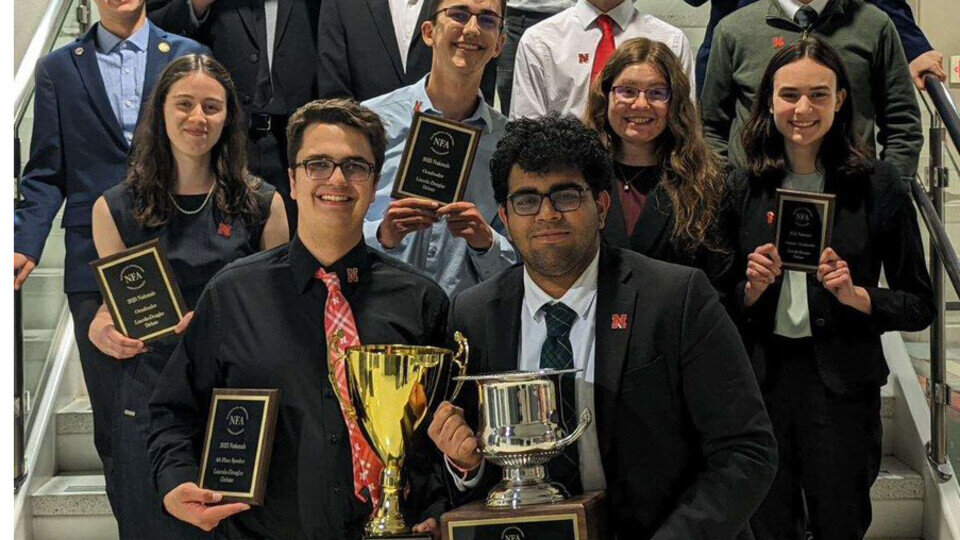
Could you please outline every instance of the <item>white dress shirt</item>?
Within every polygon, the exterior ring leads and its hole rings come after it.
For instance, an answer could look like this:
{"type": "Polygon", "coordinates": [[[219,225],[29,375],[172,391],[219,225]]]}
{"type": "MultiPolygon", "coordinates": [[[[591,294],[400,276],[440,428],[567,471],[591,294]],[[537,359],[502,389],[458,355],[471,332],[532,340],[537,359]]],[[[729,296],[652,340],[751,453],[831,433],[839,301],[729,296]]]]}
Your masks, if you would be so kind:
{"type": "MultiPolygon", "coordinates": [[[[541,289],[524,268],[524,296],[521,314],[521,321],[518,370],[531,371],[540,369],[540,351],[547,337],[547,331],[543,307],[560,301],[575,311],[577,316],[570,330],[570,339],[574,356],[574,367],[581,370],[576,376],[575,385],[577,413],[588,407],[594,414],[594,420],[577,442],[582,486],[585,491],[607,489],[600,456],[596,424],[594,392],[595,372],[595,334],[599,249],[590,265],[560,299],[555,299],[541,289]]],[[[449,459],[446,466],[460,491],[477,486],[483,473],[485,461],[470,480],[464,481],[451,467],[449,459]]]]}
{"type": "Polygon", "coordinates": [[[556,13],[574,5],[575,0],[507,0],[507,5],[508,9],[517,9],[542,13],[556,13]]]}
{"type": "Polygon", "coordinates": [[[790,19],[794,18],[796,14],[804,5],[808,5],[819,15],[821,14],[830,0],[813,0],[806,4],[805,4],[799,0],[778,0],[779,5],[790,19]]]}
{"type": "Polygon", "coordinates": [[[392,21],[403,68],[406,70],[408,53],[417,24],[423,3],[421,0],[389,0],[389,5],[392,21]]]}
{"type": "MultiPolygon", "coordinates": [[[[588,100],[594,55],[603,33],[595,21],[603,13],[586,0],[579,0],[575,5],[529,28],[520,39],[515,62],[510,118],[544,116],[551,111],[581,117],[588,100]]],[[[694,57],[688,40],[681,30],[650,15],[641,14],[630,0],[625,0],[607,13],[614,22],[614,40],[618,46],[630,38],[643,37],[663,42],[677,55],[691,83],[691,100],[695,97],[694,57]]]]}

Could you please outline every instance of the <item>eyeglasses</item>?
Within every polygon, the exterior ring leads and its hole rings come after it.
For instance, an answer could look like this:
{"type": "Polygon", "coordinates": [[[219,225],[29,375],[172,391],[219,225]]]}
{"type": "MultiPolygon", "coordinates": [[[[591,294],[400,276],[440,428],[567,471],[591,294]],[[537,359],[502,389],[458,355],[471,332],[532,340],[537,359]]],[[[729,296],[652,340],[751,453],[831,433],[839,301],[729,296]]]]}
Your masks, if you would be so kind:
{"type": "Polygon", "coordinates": [[[656,87],[643,90],[628,86],[614,86],[611,90],[617,100],[626,104],[633,104],[642,94],[649,103],[665,103],[669,101],[671,96],[671,92],[669,88],[663,87],[656,87]]]}
{"type": "Polygon", "coordinates": [[[483,31],[492,32],[499,32],[502,26],[502,17],[491,12],[474,13],[463,7],[457,6],[454,6],[438,10],[434,15],[434,18],[442,12],[455,23],[460,26],[466,26],[472,17],[476,16],[478,25],[483,31]]]}
{"type": "Polygon", "coordinates": [[[544,199],[549,199],[555,210],[562,213],[574,211],[581,206],[584,192],[584,188],[577,186],[555,190],[547,194],[535,193],[522,193],[511,195],[508,199],[516,214],[523,216],[531,216],[539,213],[544,199]]]}
{"type": "Polygon", "coordinates": [[[309,179],[320,182],[327,181],[332,175],[335,169],[339,167],[345,179],[350,182],[359,183],[368,181],[372,175],[374,166],[365,160],[354,158],[349,158],[342,161],[336,161],[329,158],[320,157],[308,159],[296,164],[295,168],[303,167],[309,179]]]}

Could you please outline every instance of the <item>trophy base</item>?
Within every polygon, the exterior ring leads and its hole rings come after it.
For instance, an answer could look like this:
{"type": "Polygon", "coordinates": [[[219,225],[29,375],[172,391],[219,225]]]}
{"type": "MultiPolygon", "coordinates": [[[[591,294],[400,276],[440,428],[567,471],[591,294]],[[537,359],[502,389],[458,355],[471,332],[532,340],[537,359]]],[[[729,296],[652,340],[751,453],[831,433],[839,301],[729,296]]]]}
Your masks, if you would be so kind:
{"type": "Polygon", "coordinates": [[[503,480],[499,483],[489,492],[486,502],[487,506],[499,508],[518,508],[538,504],[556,503],[569,498],[567,490],[559,483],[549,481],[542,465],[523,467],[504,467],[503,472],[503,480]]]}
{"type": "Polygon", "coordinates": [[[507,538],[514,538],[562,540],[608,539],[607,512],[604,492],[594,491],[556,503],[525,506],[521,508],[493,508],[481,501],[476,501],[454,509],[444,514],[441,519],[442,540],[501,540],[507,538]]]}

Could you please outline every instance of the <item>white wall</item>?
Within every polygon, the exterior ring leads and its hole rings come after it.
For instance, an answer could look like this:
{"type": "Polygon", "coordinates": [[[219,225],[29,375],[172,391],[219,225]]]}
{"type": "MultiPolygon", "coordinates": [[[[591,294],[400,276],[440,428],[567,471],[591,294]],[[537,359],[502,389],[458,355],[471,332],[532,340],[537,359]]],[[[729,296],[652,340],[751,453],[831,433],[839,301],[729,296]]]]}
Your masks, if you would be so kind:
{"type": "Polygon", "coordinates": [[[38,24],[50,0],[14,0],[14,70],[18,69],[24,53],[37,29],[38,24]]]}

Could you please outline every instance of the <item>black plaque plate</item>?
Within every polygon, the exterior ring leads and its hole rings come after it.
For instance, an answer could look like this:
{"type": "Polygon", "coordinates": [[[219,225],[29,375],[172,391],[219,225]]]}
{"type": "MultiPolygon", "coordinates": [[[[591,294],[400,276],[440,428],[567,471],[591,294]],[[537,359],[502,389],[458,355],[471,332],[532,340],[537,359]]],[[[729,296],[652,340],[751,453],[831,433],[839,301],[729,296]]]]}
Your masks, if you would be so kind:
{"type": "Polygon", "coordinates": [[[448,524],[447,538],[451,540],[517,540],[538,539],[561,540],[580,540],[578,518],[575,514],[529,517],[521,517],[497,519],[483,519],[475,521],[465,521],[448,524]]]}
{"type": "Polygon", "coordinates": [[[222,493],[224,502],[243,502],[255,505],[262,504],[265,490],[269,463],[274,436],[279,397],[279,389],[214,389],[212,397],[201,466],[200,487],[222,493]]]}
{"type": "Polygon", "coordinates": [[[417,111],[414,116],[393,187],[392,197],[397,198],[413,197],[432,200],[445,204],[461,201],[466,188],[482,131],[477,128],[417,111]]]}
{"type": "Polygon", "coordinates": [[[118,331],[130,338],[146,341],[157,339],[172,333],[185,313],[185,305],[173,273],[156,239],[90,263],[93,268],[106,304],[118,331]]]}
{"type": "Polygon", "coordinates": [[[813,272],[817,270],[822,252],[830,244],[835,199],[836,195],[783,189],[777,189],[777,223],[775,244],[785,269],[813,272]]]}

